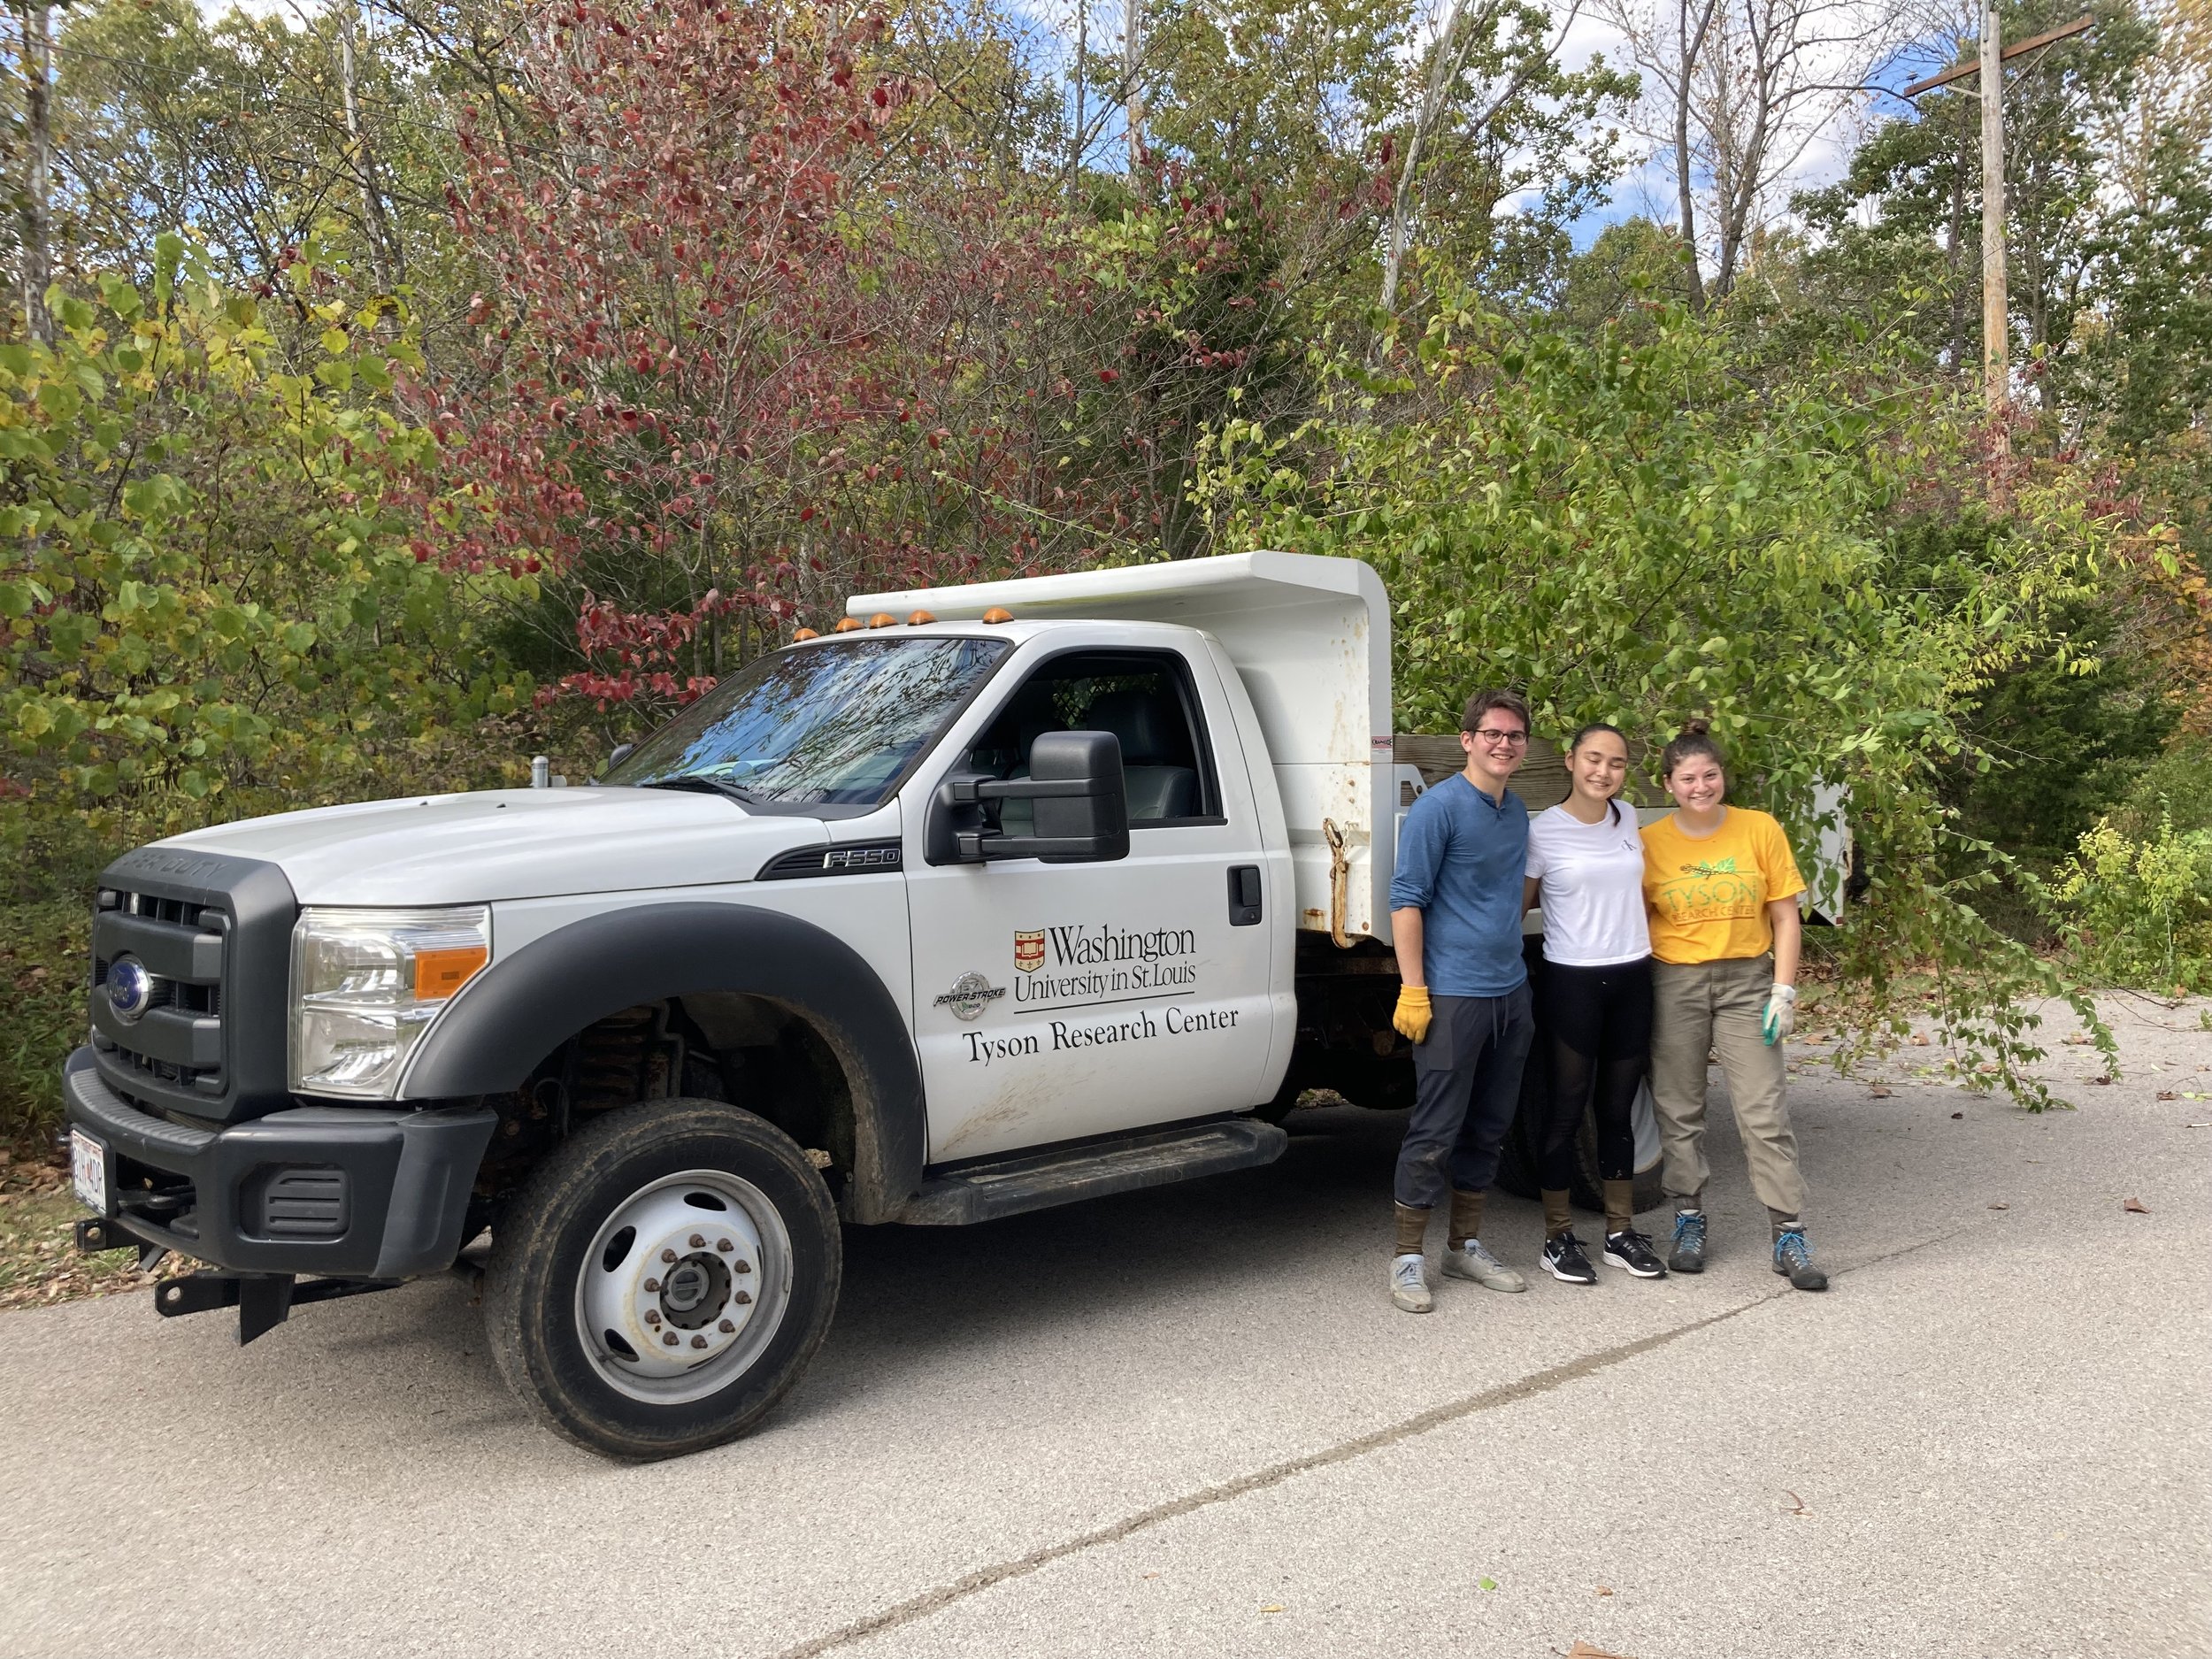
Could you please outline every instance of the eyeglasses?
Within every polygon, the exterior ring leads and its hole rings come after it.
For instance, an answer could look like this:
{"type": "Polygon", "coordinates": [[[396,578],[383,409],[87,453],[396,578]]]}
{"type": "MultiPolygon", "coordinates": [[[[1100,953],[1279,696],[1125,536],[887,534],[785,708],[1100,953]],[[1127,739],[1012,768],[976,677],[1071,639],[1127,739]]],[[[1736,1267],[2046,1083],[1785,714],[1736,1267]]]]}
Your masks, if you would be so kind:
{"type": "Polygon", "coordinates": [[[1492,746],[1503,744],[1524,746],[1530,741],[1526,731],[1510,731],[1485,728],[1474,732],[1470,734],[1492,746]]]}

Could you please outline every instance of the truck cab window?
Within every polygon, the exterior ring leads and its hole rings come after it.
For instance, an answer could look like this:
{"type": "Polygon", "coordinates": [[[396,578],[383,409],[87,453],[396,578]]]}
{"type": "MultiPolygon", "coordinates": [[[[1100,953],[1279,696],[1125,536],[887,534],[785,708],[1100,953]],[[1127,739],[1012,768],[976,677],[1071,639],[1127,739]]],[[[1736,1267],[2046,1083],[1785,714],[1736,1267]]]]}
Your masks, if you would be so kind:
{"type": "MultiPolygon", "coordinates": [[[[1078,652],[1053,658],[1029,677],[970,751],[970,764],[1004,779],[1028,776],[1028,754],[1038,735],[1064,730],[1104,730],[1120,741],[1132,828],[1139,829],[1184,823],[1219,821],[1218,793],[1193,691],[1179,659],[1156,653],[1078,652]]],[[[1002,826],[1009,834],[1028,834],[1033,810],[1031,803],[1014,800],[1002,808],[1002,826]]]]}

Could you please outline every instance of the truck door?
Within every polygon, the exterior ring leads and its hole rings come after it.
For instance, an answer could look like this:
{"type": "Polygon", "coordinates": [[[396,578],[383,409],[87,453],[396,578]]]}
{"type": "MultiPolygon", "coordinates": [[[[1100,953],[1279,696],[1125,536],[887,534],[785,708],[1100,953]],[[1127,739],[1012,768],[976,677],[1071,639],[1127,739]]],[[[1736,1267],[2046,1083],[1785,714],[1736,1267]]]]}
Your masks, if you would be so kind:
{"type": "MultiPolygon", "coordinates": [[[[1261,838],[1244,767],[1233,750],[1217,757],[1214,736],[1235,732],[1210,662],[1172,651],[1070,648],[994,685],[981,725],[916,778],[906,827],[917,1036],[927,1101],[931,1163],[951,1162],[1251,1107],[1261,1100],[1271,1033],[1271,921],[1261,915],[1261,838]],[[1033,858],[931,867],[922,856],[926,804],[940,779],[955,769],[1025,776],[1029,747],[1043,732],[1110,730],[1121,741],[1132,824],[1130,856],[1112,863],[1048,864],[1033,858]]],[[[1031,829],[1032,804],[1010,801],[1002,808],[1002,828],[1017,835],[1031,829]]]]}

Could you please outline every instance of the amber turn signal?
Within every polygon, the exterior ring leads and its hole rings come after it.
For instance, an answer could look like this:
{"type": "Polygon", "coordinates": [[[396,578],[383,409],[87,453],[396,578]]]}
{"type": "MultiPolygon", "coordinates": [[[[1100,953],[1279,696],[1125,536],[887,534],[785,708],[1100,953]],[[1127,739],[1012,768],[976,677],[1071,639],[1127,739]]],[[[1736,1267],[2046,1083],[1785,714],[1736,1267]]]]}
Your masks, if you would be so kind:
{"type": "Polygon", "coordinates": [[[986,611],[980,618],[983,623],[994,625],[1009,622],[1014,619],[1012,614],[1002,608],[995,606],[986,611]]]}
{"type": "Polygon", "coordinates": [[[416,1000],[419,1002],[448,999],[487,964],[488,952],[480,945],[418,951],[414,956],[416,1000]]]}
{"type": "Polygon", "coordinates": [[[938,619],[933,615],[926,611],[917,610],[907,619],[909,626],[918,626],[933,623],[938,619]]]}
{"type": "Polygon", "coordinates": [[[859,629],[864,626],[861,620],[856,618],[848,617],[840,620],[835,626],[833,632],[841,634],[859,629]]]}

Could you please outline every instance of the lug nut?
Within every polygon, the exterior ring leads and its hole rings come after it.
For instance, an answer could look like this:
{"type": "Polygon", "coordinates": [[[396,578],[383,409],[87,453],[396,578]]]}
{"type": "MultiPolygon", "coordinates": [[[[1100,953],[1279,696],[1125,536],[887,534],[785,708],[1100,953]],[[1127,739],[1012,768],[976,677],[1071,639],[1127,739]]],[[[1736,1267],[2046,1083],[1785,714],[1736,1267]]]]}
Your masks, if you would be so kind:
{"type": "Polygon", "coordinates": [[[661,1321],[661,1316],[657,1310],[648,1310],[643,1316],[645,1322],[650,1325],[657,1325],[661,1321]]]}
{"type": "Polygon", "coordinates": [[[719,1253],[730,1253],[734,1247],[727,1238],[717,1240],[716,1248],[719,1253]]]}
{"type": "Polygon", "coordinates": [[[663,1340],[665,1345],[672,1346],[678,1346],[679,1339],[675,1333],[670,1332],[664,1334],[663,1340]]]}
{"type": "Polygon", "coordinates": [[[693,1248],[703,1248],[705,1241],[702,1234],[695,1233],[689,1236],[688,1242],[689,1247],[693,1248]]]}
{"type": "Polygon", "coordinates": [[[674,1264],[679,1259],[672,1248],[664,1248],[660,1254],[660,1258],[665,1264],[674,1264]]]}
{"type": "Polygon", "coordinates": [[[735,1274],[741,1275],[749,1274],[752,1270],[749,1262],[741,1260],[733,1264],[732,1270],[735,1274]]]}
{"type": "Polygon", "coordinates": [[[733,1322],[726,1318],[719,1321],[718,1328],[719,1332],[726,1334],[733,1333],[736,1328],[733,1322]]]}
{"type": "Polygon", "coordinates": [[[741,1289],[734,1292],[732,1300],[736,1305],[749,1305],[753,1300],[748,1292],[741,1289]]]}
{"type": "Polygon", "coordinates": [[[643,1281],[643,1289],[648,1293],[657,1292],[661,1288],[660,1280],[657,1278],[649,1277],[643,1281]]]}
{"type": "Polygon", "coordinates": [[[695,1334],[691,1340],[691,1347],[695,1349],[704,1349],[708,1345],[708,1340],[703,1334],[695,1334]]]}

